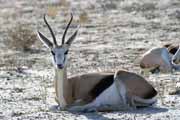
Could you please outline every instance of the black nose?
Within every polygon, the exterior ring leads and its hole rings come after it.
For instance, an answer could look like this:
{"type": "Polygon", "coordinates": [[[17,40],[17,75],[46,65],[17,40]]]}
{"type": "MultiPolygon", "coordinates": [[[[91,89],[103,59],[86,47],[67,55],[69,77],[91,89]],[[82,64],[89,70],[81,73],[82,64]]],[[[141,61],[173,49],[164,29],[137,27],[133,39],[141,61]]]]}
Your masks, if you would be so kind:
{"type": "Polygon", "coordinates": [[[63,67],[63,65],[61,64],[57,64],[57,67],[60,69],[64,68],[63,67]]]}

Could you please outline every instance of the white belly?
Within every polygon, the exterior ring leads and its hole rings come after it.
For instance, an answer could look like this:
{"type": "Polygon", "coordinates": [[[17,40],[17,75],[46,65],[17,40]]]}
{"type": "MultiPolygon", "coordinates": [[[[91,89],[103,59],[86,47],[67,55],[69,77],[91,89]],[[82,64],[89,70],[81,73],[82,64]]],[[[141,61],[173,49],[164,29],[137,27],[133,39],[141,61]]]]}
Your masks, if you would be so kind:
{"type": "Polygon", "coordinates": [[[109,105],[115,105],[122,104],[123,102],[123,100],[122,100],[117,88],[114,82],[113,84],[99,95],[91,104],[92,105],[98,107],[98,106],[109,105]]]}

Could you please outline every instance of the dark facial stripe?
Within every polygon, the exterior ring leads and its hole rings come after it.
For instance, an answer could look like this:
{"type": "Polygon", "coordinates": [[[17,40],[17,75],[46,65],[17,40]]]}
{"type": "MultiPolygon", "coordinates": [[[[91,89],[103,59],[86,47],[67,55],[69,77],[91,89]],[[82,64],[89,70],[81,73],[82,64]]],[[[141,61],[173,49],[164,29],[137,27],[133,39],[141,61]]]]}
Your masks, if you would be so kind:
{"type": "Polygon", "coordinates": [[[64,59],[63,63],[65,63],[66,57],[68,53],[68,49],[64,54],[64,59]]]}
{"type": "Polygon", "coordinates": [[[55,55],[53,55],[54,62],[56,63],[55,55]]]}

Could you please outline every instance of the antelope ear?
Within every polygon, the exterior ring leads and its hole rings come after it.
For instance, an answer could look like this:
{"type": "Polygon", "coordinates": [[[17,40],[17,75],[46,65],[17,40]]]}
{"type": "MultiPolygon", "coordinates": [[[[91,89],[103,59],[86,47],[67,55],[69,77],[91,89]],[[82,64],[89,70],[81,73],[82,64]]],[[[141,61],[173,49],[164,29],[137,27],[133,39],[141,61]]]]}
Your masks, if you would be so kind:
{"type": "Polygon", "coordinates": [[[40,40],[43,44],[45,44],[46,47],[50,49],[54,48],[53,47],[53,46],[52,42],[45,37],[42,33],[38,31],[37,34],[40,40]]]}
{"type": "Polygon", "coordinates": [[[69,47],[75,39],[77,35],[78,31],[78,28],[68,40],[66,43],[69,47]]]}

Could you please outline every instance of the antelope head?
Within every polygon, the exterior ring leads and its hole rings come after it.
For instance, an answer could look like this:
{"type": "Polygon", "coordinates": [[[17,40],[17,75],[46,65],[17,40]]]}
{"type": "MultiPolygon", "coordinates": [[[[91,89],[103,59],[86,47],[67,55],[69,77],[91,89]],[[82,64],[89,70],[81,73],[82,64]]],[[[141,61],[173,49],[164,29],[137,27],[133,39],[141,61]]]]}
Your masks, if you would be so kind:
{"type": "Polygon", "coordinates": [[[172,62],[176,64],[180,63],[180,44],[178,49],[172,58],[172,62]]]}
{"type": "Polygon", "coordinates": [[[46,15],[44,15],[44,21],[48,28],[50,32],[53,39],[53,42],[52,42],[47,38],[40,32],[38,31],[37,33],[40,40],[44,43],[47,48],[49,48],[53,57],[53,62],[56,68],[58,69],[62,69],[66,66],[67,56],[70,46],[75,38],[78,32],[78,28],[66,42],[65,39],[65,38],[67,31],[68,30],[71,23],[73,19],[73,15],[71,13],[71,18],[65,29],[65,30],[63,34],[61,46],[60,44],[59,46],[56,40],[56,38],[52,29],[48,23],[46,19],[46,15]]]}

